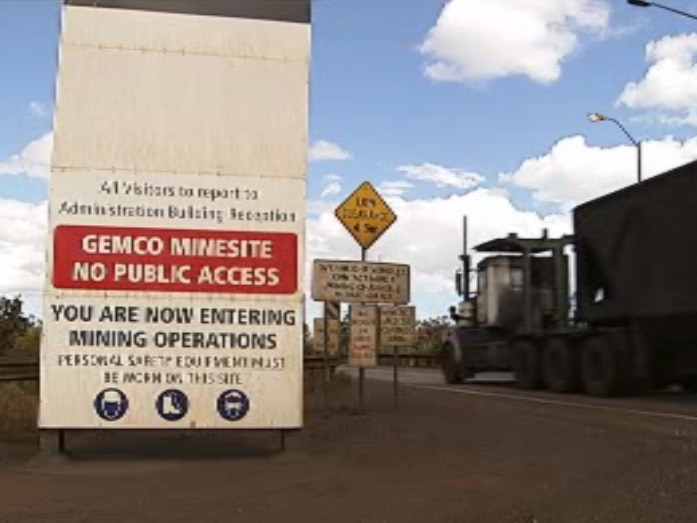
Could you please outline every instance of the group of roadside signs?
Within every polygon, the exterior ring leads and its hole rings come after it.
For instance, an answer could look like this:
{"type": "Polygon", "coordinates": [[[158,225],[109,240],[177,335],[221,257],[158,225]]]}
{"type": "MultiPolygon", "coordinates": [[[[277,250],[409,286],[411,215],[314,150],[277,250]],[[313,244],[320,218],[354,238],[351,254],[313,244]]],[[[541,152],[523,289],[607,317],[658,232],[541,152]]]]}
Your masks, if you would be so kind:
{"type": "MultiPolygon", "coordinates": [[[[412,348],[415,343],[415,306],[391,306],[357,305],[353,304],[350,310],[350,331],[349,336],[350,342],[348,354],[350,366],[359,367],[377,366],[377,354],[396,348],[412,348]]],[[[314,318],[313,352],[322,353],[326,342],[327,351],[330,356],[337,356],[340,352],[340,319],[329,314],[324,318],[314,318]],[[325,336],[325,322],[328,330],[325,336]]],[[[337,302],[327,302],[331,305],[338,306],[337,302]]]]}
{"type": "MultiPolygon", "coordinates": [[[[408,265],[378,262],[315,260],[313,264],[312,283],[312,300],[324,302],[324,317],[314,320],[314,351],[335,355],[339,353],[340,325],[339,312],[341,302],[350,304],[350,327],[348,361],[350,366],[361,368],[376,366],[378,350],[390,348],[395,352],[400,348],[413,346],[415,342],[415,307],[407,305],[410,299],[410,269],[408,265]]],[[[366,250],[397,220],[394,213],[369,182],[363,182],[336,210],[335,215],[361,246],[364,260],[366,250]]]]}

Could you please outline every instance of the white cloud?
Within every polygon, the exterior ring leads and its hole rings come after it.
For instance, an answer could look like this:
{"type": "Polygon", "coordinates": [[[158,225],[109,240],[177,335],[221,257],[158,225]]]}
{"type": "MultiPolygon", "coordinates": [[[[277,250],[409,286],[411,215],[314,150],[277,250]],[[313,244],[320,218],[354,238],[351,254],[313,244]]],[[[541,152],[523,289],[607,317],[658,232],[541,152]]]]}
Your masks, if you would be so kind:
{"type": "Polygon", "coordinates": [[[379,193],[383,196],[401,196],[414,186],[413,184],[407,181],[403,180],[396,180],[394,181],[385,181],[380,184],[377,189],[379,193]]]}
{"type": "Polygon", "coordinates": [[[419,49],[430,59],[423,70],[426,76],[437,81],[479,81],[521,75],[541,84],[546,84],[559,80],[563,61],[580,48],[582,35],[588,31],[601,35],[608,31],[610,11],[606,2],[601,0],[450,0],[444,7],[435,26],[431,28],[419,49]]]}
{"type": "Polygon", "coordinates": [[[31,101],[29,104],[29,110],[32,115],[36,117],[44,117],[48,115],[48,112],[46,106],[40,102],[36,101],[31,101]]]}
{"type": "Polygon", "coordinates": [[[50,162],[53,144],[53,133],[48,133],[28,144],[21,152],[12,155],[3,161],[0,161],[0,175],[23,175],[47,179],[50,172],[50,162]]]}
{"type": "Polygon", "coordinates": [[[338,182],[330,182],[323,190],[321,194],[323,198],[337,194],[341,192],[341,184],[338,182]]]}
{"type": "MultiPolygon", "coordinates": [[[[533,191],[535,198],[541,201],[560,204],[567,209],[574,205],[634,183],[637,179],[637,150],[632,144],[606,148],[589,146],[583,136],[572,136],[560,140],[546,154],[525,160],[516,171],[500,175],[501,180],[533,191]]],[[[647,178],[687,163],[697,158],[697,137],[681,142],[668,137],[662,140],[645,141],[642,146],[643,169],[643,178],[647,178]]]]}
{"type": "Polygon", "coordinates": [[[481,183],[484,179],[481,175],[471,172],[467,172],[456,169],[449,168],[428,162],[421,165],[407,165],[398,167],[397,170],[403,173],[410,179],[433,182],[439,187],[449,186],[460,189],[469,189],[481,183]]]}
{"type": "MultiPolygon", "coordinates": [[[[0,294],[7,295],[21,294],[25,298],[31,298],[32,302],[37,302],[43,283],[45,248],[45,238],[47,227],[47,203],[32,204],[0,198],[0,268],[0,294]]],[[[40,312],[36,307],[35,303],[30,312],[36,314],[40,312]]]]}
{"type": "Polygon", "coordinates": [[[341,176],[334,174],[330,174],[324,176],[322,180],[325,185],[321,193],[321,198],[324,198],[335,195],[341,192],[342,188],[341,182],[342,180],[341,176]]]}
{"type": "Polygon", "coordinates": [[[345,150],[338,144],[324,140],[319,140],[312,144],[309,150],[309,161],[320,161],[335,160],[337,161],[348,160],[352,158],[351,153],[345,150]]]}
{"type": "Polygon", "coordinates": [[[690,123],[697,126],[697,65],[694,60],[697,53],[697,33],[665,37],[648,43],[646,47],[646,59],[651,64],[642,80],[635,82],[631,82],[627,84],[617,101],[617,105],[624,105],[631,108],[655,110],[662,114],[657,119],[666,123],[690,123]]]}

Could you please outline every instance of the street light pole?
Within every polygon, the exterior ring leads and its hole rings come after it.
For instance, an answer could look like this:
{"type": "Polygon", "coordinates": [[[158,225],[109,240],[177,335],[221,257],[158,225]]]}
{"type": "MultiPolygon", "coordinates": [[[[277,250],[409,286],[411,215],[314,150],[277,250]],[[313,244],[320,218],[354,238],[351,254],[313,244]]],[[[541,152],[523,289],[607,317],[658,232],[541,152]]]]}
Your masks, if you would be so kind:
{"type": "Polygon", "coordinates": [[[627,0],[628,4],[639,7],[657,7],[680,15],[697,20],[697,15],[692,14],[678,9],[661,4],[652,1],[644,0],[627,0]]]}
{"type": "Polygon", "coordinates": [[[634,138],[620,122],[614,118],[608,117],[599,113],[589,113],[588,118],[591,122],[595,123],[603,121],[610,121],[615,123],[623,132],[637,149],[637,173],[638,183],[641,183],[642,179],[642,143],[634,138]]]}

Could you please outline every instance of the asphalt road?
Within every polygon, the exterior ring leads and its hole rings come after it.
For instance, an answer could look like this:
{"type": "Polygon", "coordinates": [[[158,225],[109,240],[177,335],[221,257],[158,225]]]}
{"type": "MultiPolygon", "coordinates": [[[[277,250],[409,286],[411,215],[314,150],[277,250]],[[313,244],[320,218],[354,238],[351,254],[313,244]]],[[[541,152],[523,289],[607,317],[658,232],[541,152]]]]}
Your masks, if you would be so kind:
{"type": "MultiPolygon", "coordinates": [[[[653,392],[641,396],[617,398],[601,398],[591,397],[584,394],[560,394],[543,391],[527,391],[516,389],[511,373],[488,373],[480,374],[460,385],[445,385],[441,372],[435,369],[398,369],[398,383],[403,387],[415,388],[420,390],[456,394],[502,401],[527,403],[553,406],[573,410],[582,409],[626,415],[697,422],[697,394],[684,394],[679,388],[653,392]]],[[[371,380],[393,383],[394,373],[392,368],[375,368],[368,371],[367,377],[371,380]]],[[[355,379],[357,372],[352,369],[346,368],[341,370],[355,379]]]]}
{"type": "Polygon", "coordinates": [[[392,407],[391,369],[369,370],[365,391],[366,413],[356,416],[357,389],[354,382],[331,390],[331,412],[324,415],[321,390],[309,398],[306,429],[289,437],[286,454],[276,454],[278,440],[275,434],[185,433],[90,433],[70,435],[67,443],[75,457],[64,462],[36,461],[0,468],[0,522],[153,521],[231,521],[376,522],[576,523],[581,522],[696,522],[697,515],[697,397],[668,393],[630,399],[610,400],[519,391],[499,379],[451,387],[445,386],[436,371],[403,370],[398,411],[392,407]]]}

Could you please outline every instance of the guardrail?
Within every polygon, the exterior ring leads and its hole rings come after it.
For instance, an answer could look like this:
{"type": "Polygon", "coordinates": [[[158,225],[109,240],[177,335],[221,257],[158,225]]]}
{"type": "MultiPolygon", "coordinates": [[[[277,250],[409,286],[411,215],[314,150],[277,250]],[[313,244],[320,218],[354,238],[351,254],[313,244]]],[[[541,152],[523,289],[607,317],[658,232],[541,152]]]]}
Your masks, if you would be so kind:
{"type": "MultiPolygon", "coordinates": [[[[39,379],[39,361],[38,356],[34,355],[14,355],[0,356],[0,382],[21,381],[33,381],[39,379]]],[[[311,371],[324,369],[324,358],[322,354],[313,354],[304,356],[304,368],[311,371]]],[[[338,356],[332,356],[328,358],[328,363],[332,371],[343,362],[338,356]]]]}
{"type": "Polygon", "coordinates": [[[21,381],[34,381],[39,379],[39,361],[38,356],[33,354],[27,355],[14,355],[0,356],[0,382],[21,381]]]}
{"type": "MultiPolygon", "coordinates": [[[[398,356],[399,366],[410,367],[427,367],[429,368],[440,367],[441,363],[441,359],[439,353],[400,353],[398,356]]],[[[323,368],[323,353],[311,353],[305,355],[305,364],[307,370],[309,364],[313,368],[323,368]]],[[[378,353],[378,365],[383,366],[388,366],[393,364],[393,354],[389,353],[378,353]]],[[[343,355],[341,356],[329,356],[331,366],[335,366],[347,363],[347,357],[343,355]]]]}
{"type": "MultiPolygon", "coordinates": [[[[429,368],[440,367],[441,363],[440,355],[436,353],[405,353],[398,355],[399,365],[401,367],[422,367],[429,368]]],[[[392,365],[394,356],[388,353],[382,353],[378,355],[378,361],[379,365],[392,365]]]]}
{"type": "MultiPolygon", "coordinates": [[[[37,355],[14,355],[0,356],[0,382],[21,381],[34,381],[39,379],[39,360],[37,355]]],[[[398,355],[399,366],[408,367],[438,367],[440,363],[440,358],[438,354],[403,353],[398,355]]],[[[320,353],[312,353],[304,355],[304,367],[306,371],[318,371],[324,369],[324,355],[320,353]]],[[[328,364],[332,373],[337,366],[346,363],[346,357],[333,355],[328,357],[328,364]]],[[[388,353],[380,353],[378,357],[378,365],[393,365],[393,355],[388,353]]]]}

